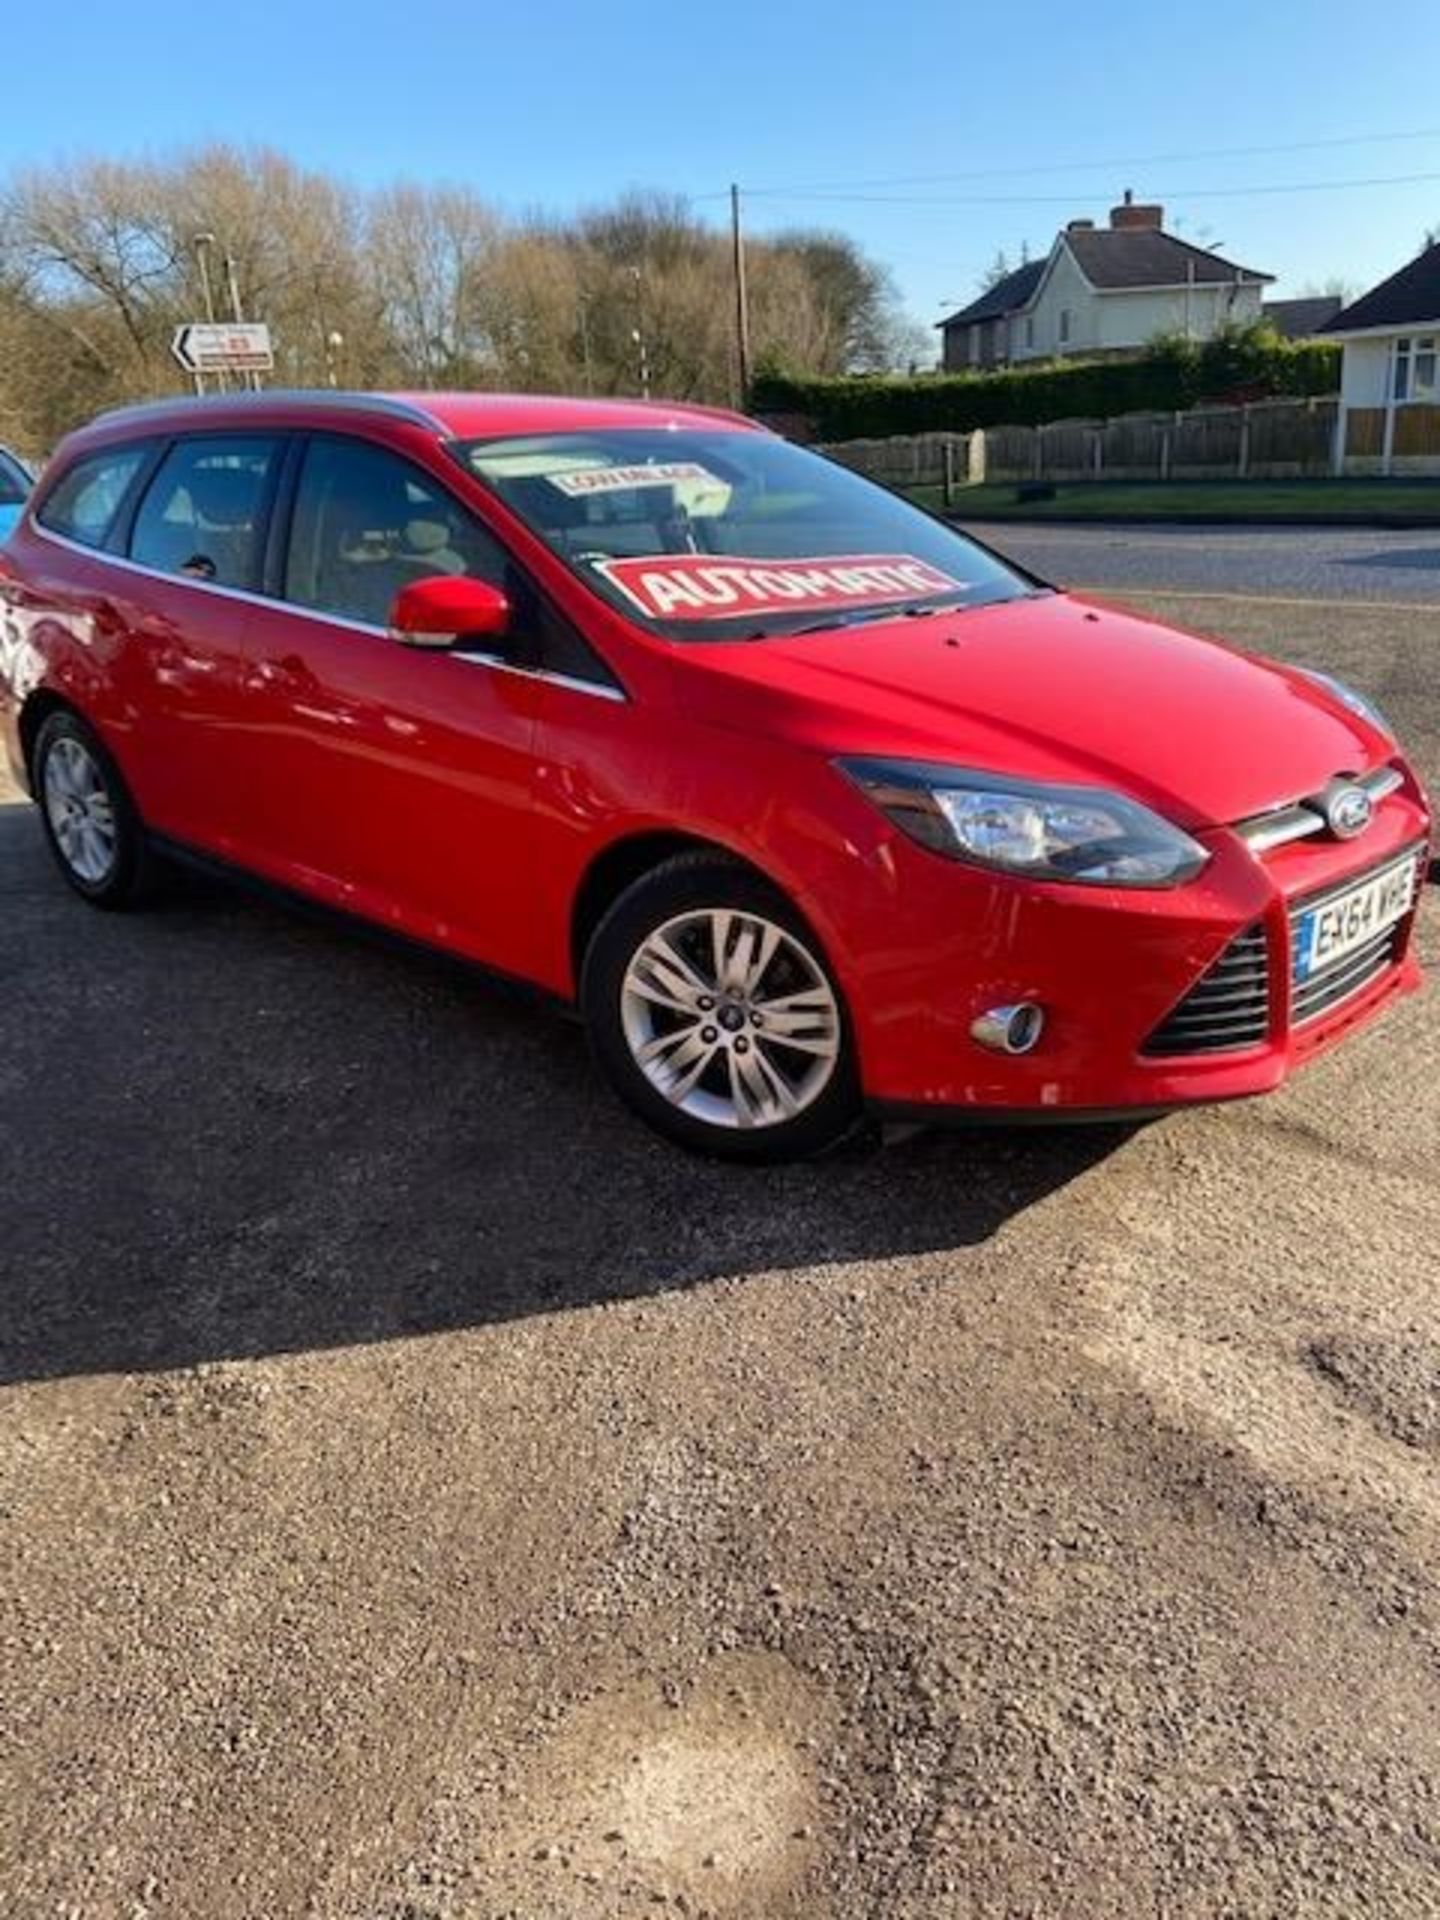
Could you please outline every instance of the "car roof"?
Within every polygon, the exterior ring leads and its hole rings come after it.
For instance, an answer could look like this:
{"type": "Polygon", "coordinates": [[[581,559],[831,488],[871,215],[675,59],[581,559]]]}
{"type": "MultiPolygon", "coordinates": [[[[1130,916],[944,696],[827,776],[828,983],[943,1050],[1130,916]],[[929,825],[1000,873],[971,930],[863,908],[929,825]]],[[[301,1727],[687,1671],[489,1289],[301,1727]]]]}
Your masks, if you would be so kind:
{"type": "Polygon", "coordinates": [[[742,415],[720,409],[663,401],[473,392],[370,393],[322,389],[272,390],[173,398],[114,410],[101,415],[72,438],[73,444],[108,441],[140,432],[181,432],[238,425],[313,426],[337,421],[404,424],[448,438],[462,439],[619,428],[674,427],[766,431],[742,415]]]}

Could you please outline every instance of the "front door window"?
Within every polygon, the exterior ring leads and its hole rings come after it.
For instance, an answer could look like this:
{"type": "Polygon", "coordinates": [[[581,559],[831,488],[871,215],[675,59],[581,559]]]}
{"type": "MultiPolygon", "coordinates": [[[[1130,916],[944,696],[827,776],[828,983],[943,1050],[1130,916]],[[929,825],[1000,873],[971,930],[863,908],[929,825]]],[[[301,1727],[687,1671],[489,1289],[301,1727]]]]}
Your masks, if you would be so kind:
{"type": "Polygon", "coordinates": [[[318,435],[307,449],[295,501],[285,581],[285,598],[299,605],[368,626],[386,627],[396,594],[416,580],[435,575],[468,575],[505,587],[508,561],[500,546],[457,501],[402,457],[363,440],[318,435]]]}

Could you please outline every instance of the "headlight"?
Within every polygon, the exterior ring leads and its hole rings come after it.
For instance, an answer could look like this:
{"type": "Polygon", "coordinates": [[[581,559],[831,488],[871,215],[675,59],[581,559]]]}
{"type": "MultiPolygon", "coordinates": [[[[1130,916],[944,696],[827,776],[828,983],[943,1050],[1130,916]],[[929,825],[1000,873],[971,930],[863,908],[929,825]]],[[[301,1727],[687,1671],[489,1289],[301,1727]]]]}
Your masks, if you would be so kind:
{"type": "Polygon", "coordinates": [[[1389,739],[1395,739],[1394,730],[1378,706],[1365,695],[1339,678],[1318,669],[1298,668],[1305,676],[1323,687],[1350,710],[1366,720],[1389,739]]]}
{"type": "Polygon", "coordinates": [[[1192,879],[1211,858],[1208,851],[1180,829],[1127,797],[1100,789],[1041,785],[978,772],[909,761],[845,759],[838,766],[912,838],[938,853],[1029,878],[1078,884],[1139,888],[1170,888],[1192,879]]]}

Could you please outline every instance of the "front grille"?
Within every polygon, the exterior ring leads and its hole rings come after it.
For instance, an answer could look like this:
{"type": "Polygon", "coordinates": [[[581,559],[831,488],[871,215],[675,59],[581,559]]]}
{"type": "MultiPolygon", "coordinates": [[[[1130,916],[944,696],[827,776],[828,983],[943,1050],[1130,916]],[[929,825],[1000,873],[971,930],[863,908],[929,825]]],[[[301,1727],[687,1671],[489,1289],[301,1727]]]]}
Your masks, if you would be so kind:
{"type": "MultiPolygon", "coordinates": [[[[1368,986],[1399,959],[1409,915],[1345,956],[1342,961],[1303,982],[1293,982],[1290,1013],[1291,1026],[1299,1027],[1321,1017],[1368,986]]],[[[1293,903],[1288,908],[1293,950],[1296,943],[1298,922],[1302,915],[1329,899],[1363,882],[1369,876],[1364,871],[1293,903]]],[[[1377,872],[1394,863],[1388,860],[1370,871],[1377,872]]]]}
{"type": "Polygon", "coordinates": [[[1293,988],[1291,1011],[1291,1025],[1299,1026],[1317,1018],[1361,990],[1393,964],[1398,956],[1404,921],[1347,955],[1341,962],[1293,988]]]}
{"type": "Polygon", "coordinates": [[[1141,1053],[1154,1057],[1232,1051],[1260,1044],[1267,1038],[1270,1006],[1268,957],[1264,926],[1258,923],[1240,933],[1146,1041],[1141,1053]]]}
{"type": "MultiPolygon", "coordinates": [[[[1293,803],[1279,805],[1237,823],[1234,830],[1258,856],[1290,842],[1329,831],[1325,791],[1293,803]]],[[[1376,808],[1404,786],[1404,775],[1394,765],[1387,765],[1353,779],[1338,774],[1330,785],[1341,783],[1361,787],[1376,808]]]]}

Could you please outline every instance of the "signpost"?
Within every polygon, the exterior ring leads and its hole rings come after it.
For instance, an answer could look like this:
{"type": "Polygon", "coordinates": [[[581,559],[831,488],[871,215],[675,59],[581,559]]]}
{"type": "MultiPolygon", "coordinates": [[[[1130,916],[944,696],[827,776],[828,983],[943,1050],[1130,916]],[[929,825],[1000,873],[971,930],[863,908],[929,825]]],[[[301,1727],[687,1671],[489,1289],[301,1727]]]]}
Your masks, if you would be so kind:
{"type": "Polygon", "coordinates": [[[273,370],[274,362],[269,329],[265,323],[243,322],[196,322],[177,327],[172,340],[172,354],[182,368],[195,377],[198,392],[205,375],[237,374],[255,377],[273,370]]]}

